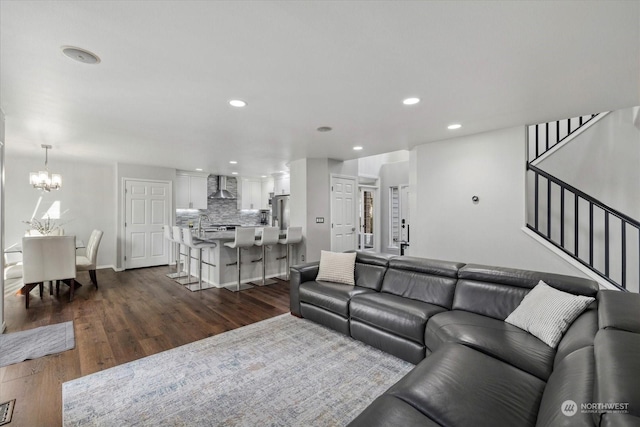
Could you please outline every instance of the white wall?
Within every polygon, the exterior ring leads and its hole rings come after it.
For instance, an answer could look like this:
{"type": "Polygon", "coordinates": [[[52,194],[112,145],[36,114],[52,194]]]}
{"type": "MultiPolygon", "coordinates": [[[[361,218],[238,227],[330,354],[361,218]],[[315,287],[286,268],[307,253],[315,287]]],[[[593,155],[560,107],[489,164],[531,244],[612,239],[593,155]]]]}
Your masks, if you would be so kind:
{"type": "MultiPolygon", "coordinates": [[[[4,113],[0,108],[0,232],[0,251],[4,251],[5,244],[4,225],[4,216],[5,208],[4,197],[5,193],[4,188],[5,175],[4,174],[4,150],[5,128],[5,117],[4,113]]],[[[0,279],[0,295],[2,295],[2,301],[0,301],[0,333],[4,332],[6,326],[4,320],[4,274],[0,279]]],[[[4,257],[1,264],[3,272],[4,270],[4,257]]]]}
{"type": "Polygon", "coordinates": [[[640,221],[640,106],[611,112],[538,165],[542,169],[619,211],[640,221]]]}
{"type": "Polygon", "coordinates": [[[408,150],[399,150],[397,151],[359,158],[358,161],[358,172],[360,176],[379,176],[381,172],[381,168],[384,164],[409,161],[410,154],[408,150]]]}
{"type": "Polygon", "coordinates": [[[290,226],[302,226],[303,239],[296,249],[295,254],[295,260],[292,264],[303,262],[302,257],[306,262],[306,246],[308,239],[308,217],[307,206],[309,193],[307,187],[307,159],[300,159],[291,162],[289,166],[290,176],[290,226]]]}
{"type": "Polygon", "coordinates": [[[5,161],[5,204],[11,208],[5,210],[5,242],[7,246],[20,242],[29,226],[21,221],[30,220],[34,214],[36,219],[41,219],[52,206],[59,205],[60,219],[55,221],[62,224],[66,234],[75,235],[86,243],[93,229],[101,229],[104,233],[98,253],[98,267],[113,267],[115,263],[115,246],[116,226],[114,214],[115,190],[115,165],[81,162],[71,162],[57,159],[53,149],[49,154],[49,171],[62,174],[62,188],[48,193],[33,188],[29,183],[29,173],[43,169],[44,165],[44,149],[42,155],[37,157],[10,155],[5,161]]]}
{"type": "Polygon", "coordinates": [[[410,170],[411,200],[410,213],[411,219],[411,252],[413,256],[545,271],[582,276],[581,272],[562,260],[525,234],[521,229],[524,225],[525,203],[525,127],[517,127],[421,145],[411,151],[410,170]],[[471,200],[474,195],[479,196],[479,203],[475,204],[471,200]]]}

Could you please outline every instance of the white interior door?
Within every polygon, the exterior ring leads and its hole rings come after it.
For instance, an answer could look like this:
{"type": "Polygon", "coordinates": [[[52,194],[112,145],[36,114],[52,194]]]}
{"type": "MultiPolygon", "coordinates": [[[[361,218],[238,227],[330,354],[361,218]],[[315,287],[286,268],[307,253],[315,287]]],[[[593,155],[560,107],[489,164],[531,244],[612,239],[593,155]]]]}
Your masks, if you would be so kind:
{"type": "Polygon", "coordinates": [[[170,210],[171,204],[170,183],[162,182],[125,180],[125,268],[136,268],[167,264],[169,260],[168,253],[168,243],[164,240],[163,225],[170,224],[170,210]]]}
{"type": "Polygon", "coordinates": [[[331,183],[332,195],[331,203],[332,209],[331,215],[332,227],[331,250],[335,252],[342,252],[356,249],[356,227],[355,223],[356,219],[356,178],[332,177],[331,183]]]}

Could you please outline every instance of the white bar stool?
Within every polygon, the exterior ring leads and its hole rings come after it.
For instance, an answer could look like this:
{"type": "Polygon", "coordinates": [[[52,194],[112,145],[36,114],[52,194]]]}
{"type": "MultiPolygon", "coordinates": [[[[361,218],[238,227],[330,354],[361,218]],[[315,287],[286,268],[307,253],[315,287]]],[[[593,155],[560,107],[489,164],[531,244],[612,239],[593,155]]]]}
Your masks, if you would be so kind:
{"type": "Polygon", "coordinates": [[[273,284],[278,282],[272,280],[266,281],[266,248],[271,249],[271,246],[278,243],[279,239],[279,231],[280,231],[278,227],[264,227],[262,230],[261,237],[259,241],[255,242],[255,246],[260,246],[262,249],[262,254],[261,258],[253,261],[254,262],[262,262],[262,281],[261,286],[273,284]]]}
{"type": "Polygon", "coordinates": [[[255,245],[255,228],[251,227],[236,227],[235,232],[235,241],[224,243],[224,246],[231,248],[235,248],[237,251],[237,262],[227,264],[227,266],[236,264],[237,276],[237,284],[235,289],[232,288],[233,285],[226,286],[225,288],[231,291],[236,292],[246,289],[252,288],[254,286],[247,284],[241,284],[241,250],[251,247],[255,245]]]}
{"type": "Polygon", "coordinates": [[[202,249],[213,248],[218,245],[214,242],[208,242],[197,239],[194,239],[192,234],[189,229],[183,229],[183,239],[184,243],[190,250],[195,249],[199,251],[198,261],[199,279],[198,281],[199,285],[199,290],[202,290],[202,249]]]}
{"type": "Polygon", "coordinates": [[[290,249],[291,245],[296,244],[302,241],[302,227],[288,227],[286,237],[282,239],[279,239],[278,243],[281,244],[286,245],[286,256],[278,259],[286,258],[286,272],[285,279],[289,281],[290,265],[290,249]]]}
{"type": "MultiPolygon", "coordinates": [[[[167,273],[166,276],[172,279],[174,279],[180,276],[181,269],[180,268],[181,265],[179,261],[179,256],[175,258],[176,251],[176,243],[177,243],[173,237],[173,231],[172,226],[168,225],[163,225],[164,235],[165,239],[169,241],[170,253],[175,259],[176,265],[176,270],[172,274],[170,263],[169,268],[170,273],[167,273]]],[[[177,253],[179,254],[179,248],[177,253]]]]}
{"type": "MultiPolygon", "coordinates": [[[[179,275],[173,280],[183,285],[185,285],[196,282],[191,280],[190,267],[190,254],[191,248],[187,247],[186,272],[186,276],[182,275],[184,270],[179,273],[179,275]]],[[[186,246],[183,236],[183,229],[177,226],[173,226],[173,237],[178,246],[178,260],[181,256],[181,246],[186,246]]],[[[186,231],[189,232],[188,228],[186,231]]]]}

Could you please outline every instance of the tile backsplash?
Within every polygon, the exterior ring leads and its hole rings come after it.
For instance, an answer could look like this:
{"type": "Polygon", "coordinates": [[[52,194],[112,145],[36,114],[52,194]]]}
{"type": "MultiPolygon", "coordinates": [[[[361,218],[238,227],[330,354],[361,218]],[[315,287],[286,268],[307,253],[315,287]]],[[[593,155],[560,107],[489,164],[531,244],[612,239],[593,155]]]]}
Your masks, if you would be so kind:
{"type": "MultiPolygon", "coordinates": [[[[183,227],[187,227],[190,220],[196,225],[200,214],[204,214],[208,216],[211,224],[229,224],[252,225],[260,225],[260,219],[259,211],[247,211],[238,209],[238,203],[237,199],[208,199],[208,205],[206,210],[202,209],[198,210],[192,209],[176,209],[176,225],[183,227]]],[[[210,195],[217,191],[217,175],[209,175],[207,181],[207,194],[210,195]]],[[[227,190],[235,196],[237,196],[237,179],[232,177],[227,177],[227,190]]]]}

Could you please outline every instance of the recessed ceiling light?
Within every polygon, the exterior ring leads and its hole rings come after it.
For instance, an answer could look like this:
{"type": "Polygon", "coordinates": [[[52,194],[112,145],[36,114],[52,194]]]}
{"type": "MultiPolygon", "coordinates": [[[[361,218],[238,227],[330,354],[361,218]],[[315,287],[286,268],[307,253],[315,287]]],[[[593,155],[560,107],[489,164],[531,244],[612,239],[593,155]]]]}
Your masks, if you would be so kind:
{"type": "Polygon", "coordinates": [[[317,128],[317,131],[322,132],[328,132],[332,130],[332,128],[327,126],[322,126],[317,128]]]}
{"type": "Polygon", "coordinates": [[[232,175],[238,175],[238,172],[232,172],[232,175]]]}
{"type": "Polygon", "coordinates": [[[353,149],[354,150],[358,151],[363,149],[363,147],[361,146],[354,146],[353,149]]]}
{"type": "Polygon", "coordinates": [[[195,170],[200,172],[204,170],[201,168],[196,168],[195,170]]]}
{"type": "Polygon", "coordinates": [[[238,162],[234,160],[228,162],[231,164],[237,164],[238,162]]]}
{"type": "Polygon", "coordinates": [[[267,178],[267,175],[262,175],[261,178],[267,178]]]}
{"type": "Polygon", "coordinates": [[[234,99],[235,100],[230,100],[229,103],[231,106],[238,107],[245,107],[247,104],[248,103],[242,100],[234,99]]]}
{"type": "Polygon", "coordinates": [[[64,55],[74,60],[87,64],[97,64],[101,62],[100,58],[96,55],[84,49],[76,47],[70,46],[62,46],[61,49],[64,55]]]}
{"type": "Polygon", "coordinates": [[[420,99],[416,97],[409,97],[411,98],[407,98],[402,101],[404,105],[414,105],[420,102],[420,99]]]}
{"type": "Polygon", "coordinates": [[[463,126],[460,124],[452,124],[448,126],[449,131],[450,130],[453,130],[461,128],[463,126]]]}

